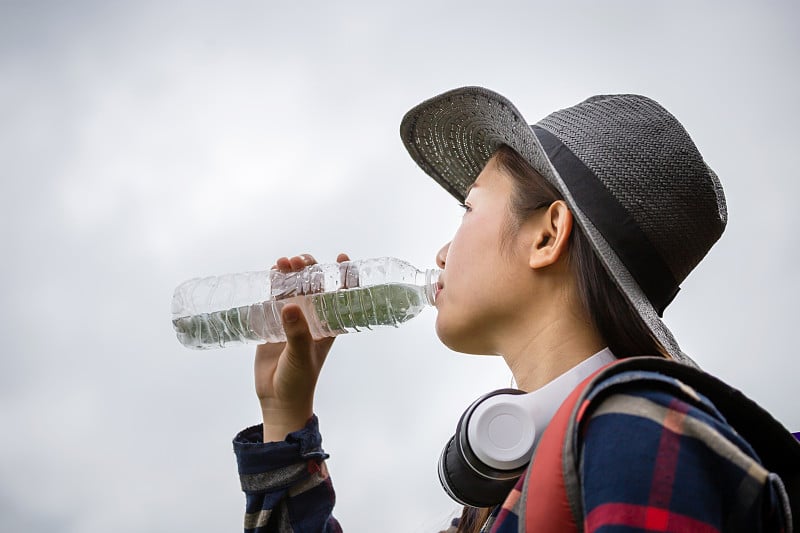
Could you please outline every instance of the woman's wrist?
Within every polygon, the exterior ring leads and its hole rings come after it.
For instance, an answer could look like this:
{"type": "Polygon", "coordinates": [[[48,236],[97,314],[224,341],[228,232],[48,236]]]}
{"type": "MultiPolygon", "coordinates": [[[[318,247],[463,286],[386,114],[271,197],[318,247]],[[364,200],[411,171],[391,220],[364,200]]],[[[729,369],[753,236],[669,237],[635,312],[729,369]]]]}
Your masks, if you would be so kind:
{"type": "Polygon", "coordinates": [[[287,411],[283,409],[268,409],[262,408],[263,432],[263,442],[280,442],[285,440],[287,435],[294,432],[302,429],[313,415],[313,409],[309,408],[308,409],[287,411]]]}

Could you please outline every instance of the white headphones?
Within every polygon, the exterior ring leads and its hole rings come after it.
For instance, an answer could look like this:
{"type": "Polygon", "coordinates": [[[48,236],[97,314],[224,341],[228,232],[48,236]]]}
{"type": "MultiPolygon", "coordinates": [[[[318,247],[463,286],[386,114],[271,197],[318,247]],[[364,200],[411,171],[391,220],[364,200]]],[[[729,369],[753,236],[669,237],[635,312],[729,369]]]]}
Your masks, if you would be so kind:
{"type": "Polygon", "coordinates": [[[439,460],[439,477],[445,491],[459,504],[476,507],[487,507],[501,503],[526,468],[543,433],[556,411],[574,388],[595,371],[617,359],[607,347],[595,354],[539,389],[529,393],[514,389],[503,389],[484,395],[473,403],[461,417],[454,435],[445,447],[439,460]]]}

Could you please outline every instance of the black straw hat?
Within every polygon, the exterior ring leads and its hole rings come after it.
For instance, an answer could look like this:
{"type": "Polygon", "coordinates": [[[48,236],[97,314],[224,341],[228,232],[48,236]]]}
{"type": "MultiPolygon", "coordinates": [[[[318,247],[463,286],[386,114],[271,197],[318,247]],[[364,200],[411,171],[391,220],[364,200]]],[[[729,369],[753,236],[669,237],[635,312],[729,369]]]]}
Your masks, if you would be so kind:
{"type": "Polygon", "coordinates": [[[535,170],[559,190],[613,280],[669,354],[680,362],[696,365],[681,349],[661,319],[664,308],[673,300],[683,280],[721,236],[728,219],[723,189],[714,172],[708,167],[685,129],[672,115],[652,99],[637,95],[597,95],[572,107],[554,112],[531,127],[509,100],[485,88],[467,87],[450,91],[420,104],[408,112],[401,123],[401,138],[412,157],[422,169],[460,201],[497,148],[505,143],[525,158],[535,170]]]}

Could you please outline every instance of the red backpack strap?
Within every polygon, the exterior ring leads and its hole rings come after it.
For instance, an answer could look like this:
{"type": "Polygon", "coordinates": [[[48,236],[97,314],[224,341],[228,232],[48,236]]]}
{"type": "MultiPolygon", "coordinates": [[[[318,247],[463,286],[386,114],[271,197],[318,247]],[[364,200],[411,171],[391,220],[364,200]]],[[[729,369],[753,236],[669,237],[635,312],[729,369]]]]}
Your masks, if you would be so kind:
{"type": "Polygon", "coordinates": [[[522,500],[520,509],[519,531],[548,531],[570,533],[579,531],[583,526],[576,523],[575,517],[583,515],[571,508],[571,500],[568,496],[568,492],[581,491],[577,485],[578,479],[566,474],[565,461],[572,461],[571,454],[564,455],[567,448],[564,444],[576,410],[576,405],[597,375],[610,366],[618,363],[614,362],[596,371],[577,386],[562,404],[551,420],[542,436],[528,469],[522,491],[522,500]]]}

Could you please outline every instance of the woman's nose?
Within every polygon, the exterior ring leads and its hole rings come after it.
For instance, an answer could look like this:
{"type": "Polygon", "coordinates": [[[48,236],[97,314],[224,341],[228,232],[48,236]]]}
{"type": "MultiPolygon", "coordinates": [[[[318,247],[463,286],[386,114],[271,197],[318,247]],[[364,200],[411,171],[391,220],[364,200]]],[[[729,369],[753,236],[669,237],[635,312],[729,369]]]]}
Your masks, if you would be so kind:
{"type": "Polygon", "coordinates": [[[446,243],[438,252],[436,256],[436,263],[439,268],[444,269],[445,267],[446,257],[450,246],[450,242],[446,243]]]}

